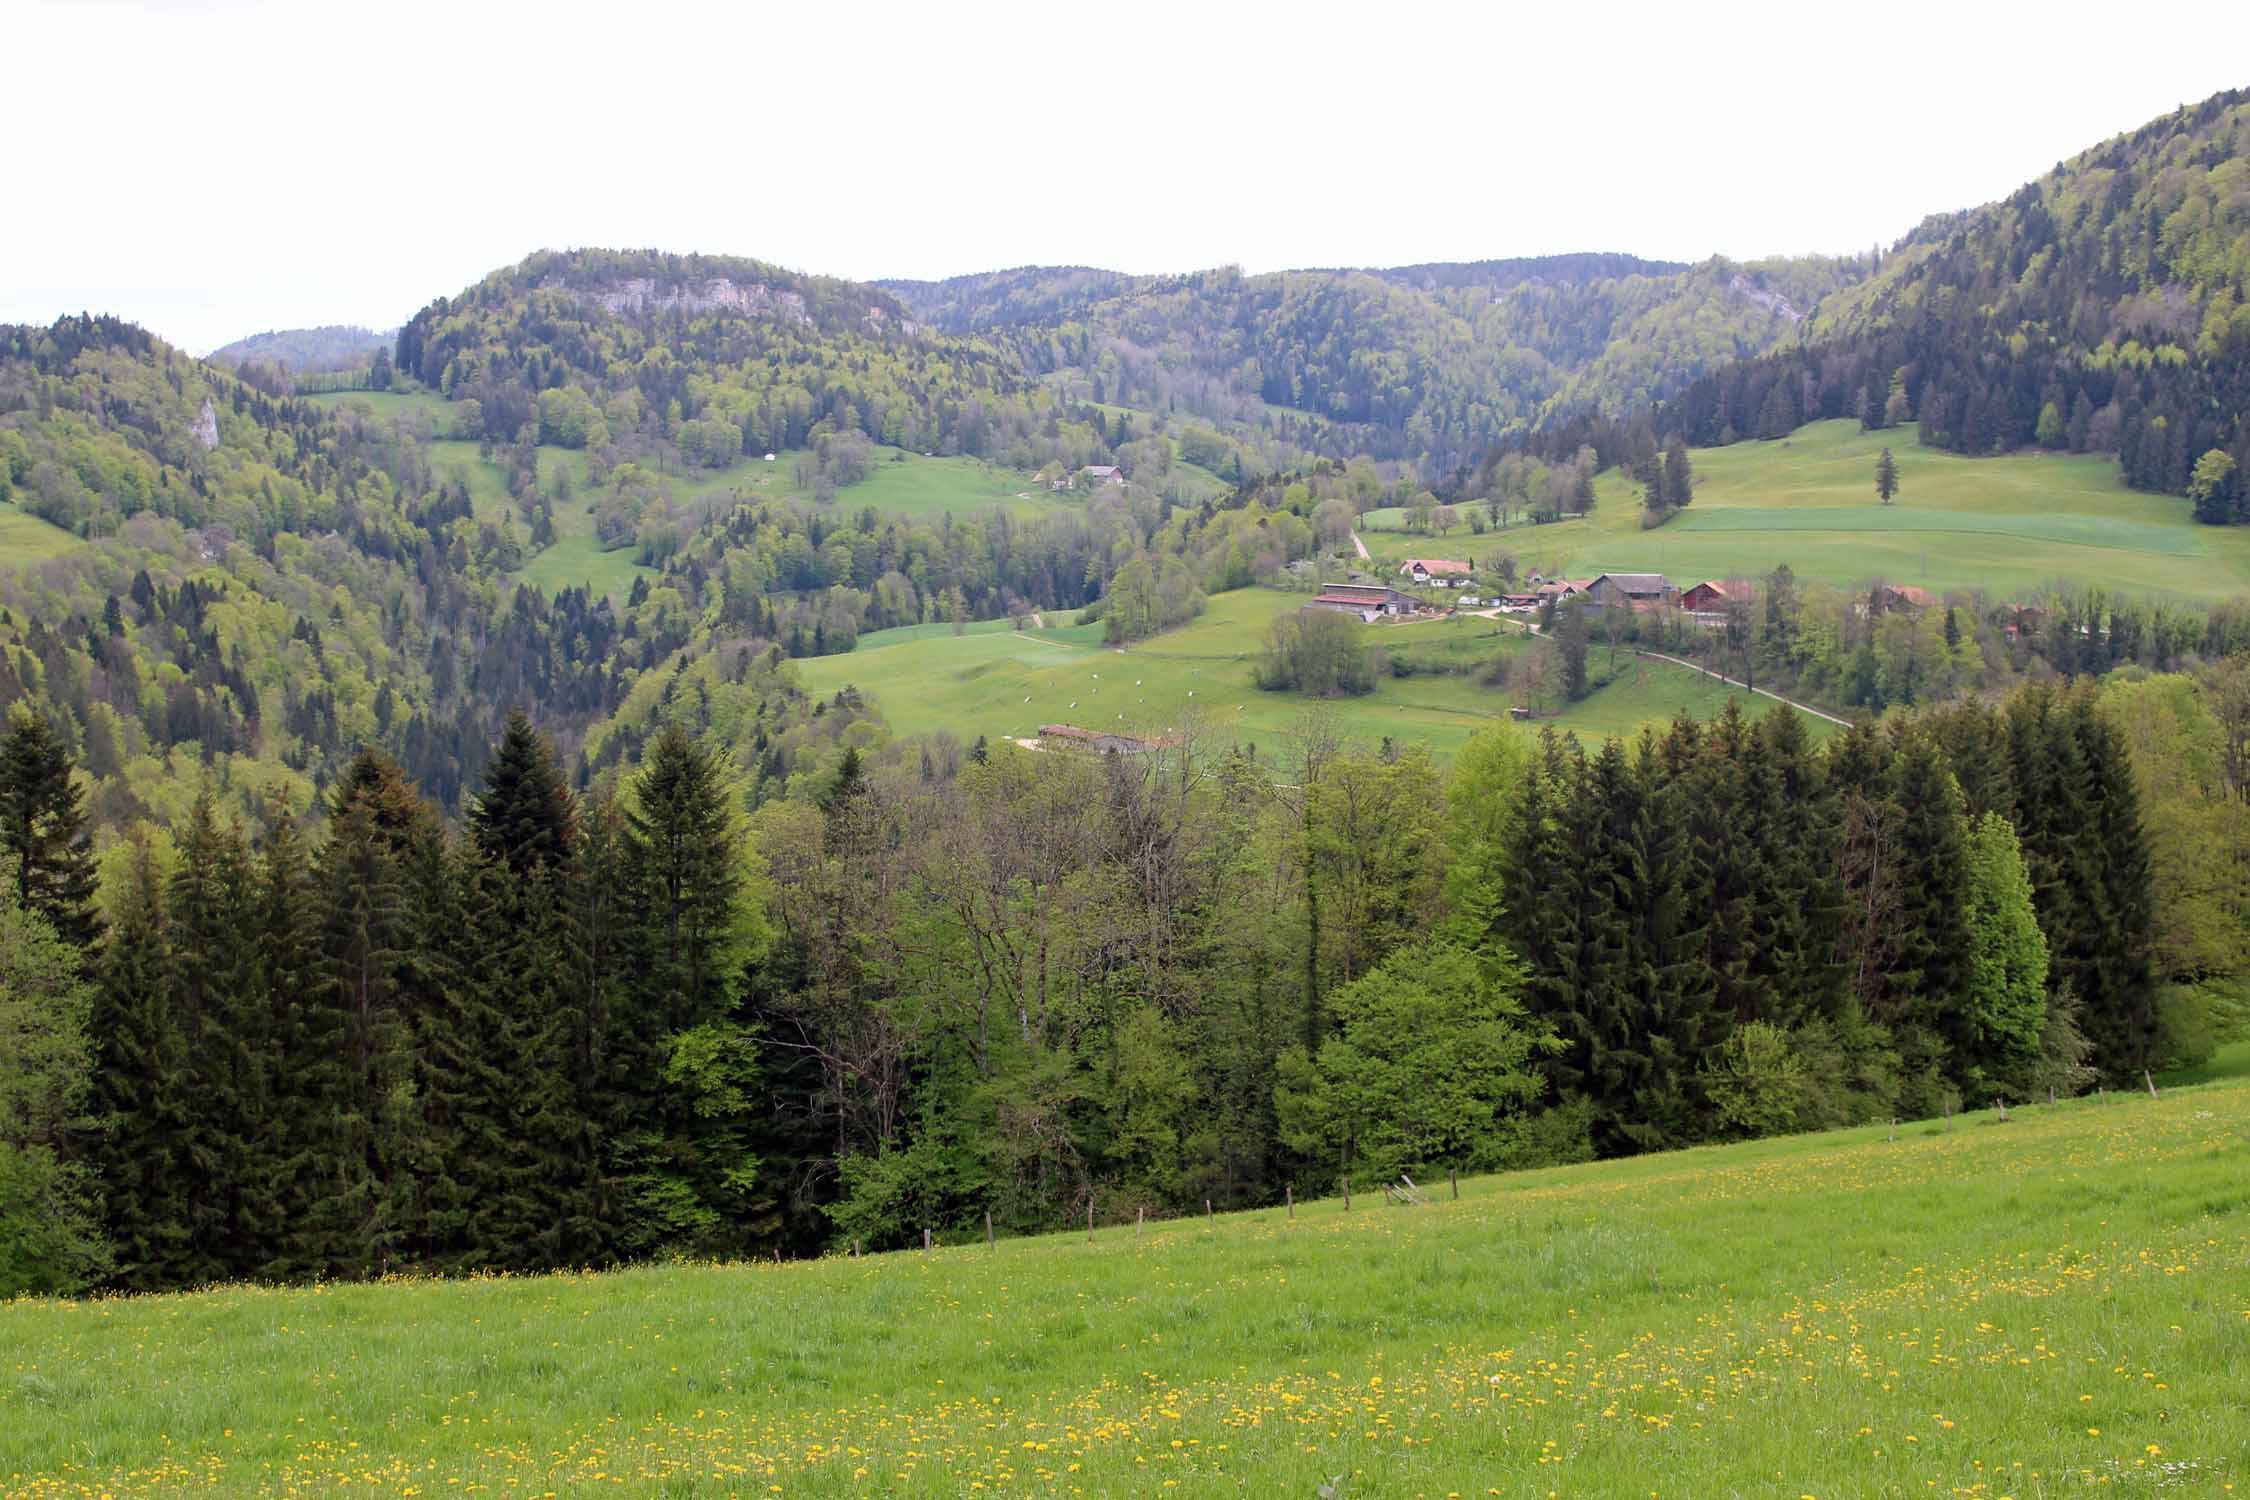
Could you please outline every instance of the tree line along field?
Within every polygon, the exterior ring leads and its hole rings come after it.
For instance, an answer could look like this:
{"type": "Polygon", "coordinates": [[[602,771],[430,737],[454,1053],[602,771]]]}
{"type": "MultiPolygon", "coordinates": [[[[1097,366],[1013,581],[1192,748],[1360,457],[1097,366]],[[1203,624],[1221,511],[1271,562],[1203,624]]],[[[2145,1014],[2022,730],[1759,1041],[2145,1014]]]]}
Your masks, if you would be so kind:
{"type": "MultiPolygon", "coordinates": [[[[910,736],[944,729],[965,740],[1031,737],[1044,723],[1156,733],[1189,728],[1280,749],[1315,705],[1350,739],[1427,743],[1440,756],[1450,755],[1478,729],[1509,713],[1510,695],[1469,675],[1386,676],[1364,697],[1322,700],[1256,688],[1251,675],[1273,617],[1300,608],[1305,595],[1254,587],[1213,595],[1193,622],[1122,650],[1104,645],[1100,624],[1018,631],[1005,621],[985,622],[956,637],[949,626],[921,626],[870,633],[848,654],[803,658],[794,664],[811,692],[825,696],[850,686],[871,697],[895,733],[910,736]]],[[[1621,648],[1612,682],[1544,723],[1589,737],[1628,736],[1678,716],[1709,717],[1731,696],[1752,716],[1781,707],[1680,667],[1637,659],[1621,648]]],[[[1370,626],[1368,645],[1398,649],[1459,645],[1482,656],[1512,653],[1528,645],[1519,626],[1464,615],[1449,622],[1370,626]]],[[[1808,715],[1805,725],[1817,740],[1836,726],[1808,715]]],[[[1610,671],[1606,646],[1589,653],[1597,672],[1610,671]]]]}
{"type": "Polygon", "coordinates": [[[2224,1495],[2250,1483],[2250,1196],[2240,1172],[2250,1085],[2231,1079],[1889,1128],[1884,1125],[1463,1181],[1424,1183],[1426,1206],[1391,1206],[1375,1193],[1213,1218],[1191,1217],[859,1258],[281,1290],[224,1286],[193,1294],[0,1305],[0,1498],[621,1493],[679,1496],[1313,1494],[1338,1475],[1347,1500],[1447,1496],[2042,1496],[2084,1491],[2224,1495]]]}
{"type": "Polygon", "coordinates": [[[1974,459],[1918,445],[1914,427],[1863,433],[1853,421],[1808,424],[1784,439],[1693,450],[1694,502],[1661,529],[1641,530],[1642,501],[1629,478],[1615,469],[1599,476],[1593,514],[1542,526],[1525,521],[1478,537],[1460,524],[1447,537],[1403,531],[1403,510],[1369,511],[1359,532],[1373,554],[1386,561],[1429,555],[1483,558],[1512,553],[1523,570],[1578,577],[1608,571],[1662,571],[1683,586],[1703,579],[1761,575],[1786,562],[1799,577],[1852,586],[1877,578],[1938,591],[1981,589],[1996,598],[2027,596],[2058,580],[2207,602],[2250,592],[2250,531],[2194,523],[2187,500],[2125,488],[2113,456],[2028,453],[1974,459]],[[1899,465],[1902,489],[1890,506],[1878,504],[1873,485],[1877,455],[1887,446],[1899,465]]]}

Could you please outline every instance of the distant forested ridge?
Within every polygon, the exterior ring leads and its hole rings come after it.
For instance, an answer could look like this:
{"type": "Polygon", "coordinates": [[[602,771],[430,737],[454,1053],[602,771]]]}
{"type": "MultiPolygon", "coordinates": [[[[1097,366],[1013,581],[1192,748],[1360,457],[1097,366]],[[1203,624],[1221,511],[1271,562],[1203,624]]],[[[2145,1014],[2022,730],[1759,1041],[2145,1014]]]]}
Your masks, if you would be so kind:
{"type": "Polygon", "coordinates": [[[355,326],[332,325],[321,327],[268,332],[239,339],[212,351],[206,358],[212,363],[228,369],[248,364],[268,365],[292,372],[311,373],[366,368],[379,350],[388,350],[396,332],[378,332],[355,326]]]}
{"type": "Polygon", "coordinates": [[[995,447],[1007,422],[1029,420],[1016,371],[996,352],[971,341],[935,336],[918,326],[897,299],[875,288],[730,257],[587,250],[542,252],[416,314],[397,335],[396,368],[454,399],[477,401],[482,436],[505,443],[533,424],[568,446],[600,446],[604,430],[635,425],[644,409],[672,422],[722,424],[733,432],[736,452],[805,447],[815,430],[847,426],[877,441],[922,450],[984,454],[995,447]]]}
{"type": "MultiPolygon", "coordinates": [[[[1800,342],[1697,378],[1641,421],[1649,436],[1677,433],[1699,446],[1783,435],[1804,421],[1848,416],[1878,428],[1918,419],[1923,443],[1973,455],[2030,447],[2116,454],[2131,487],[2192,496],[2201,521],[2250,523],[2250,305],[2250,92],[2229,91],[2076,156],[1998,204],[1926,221],[1884,258],[1879,272],[1822,303],[1800,342]]],[[[1569,422],[1542,436],[1539,447],[1561,455],[1588,441],[1612,460],[1639,450],[1630,419],[1569,422]]]]}
{"type": "Polygon", "coordinates": [[[1267,427],[1307,453],[1406,460],[1436,481],[1503,437],[1521,432],[1560,409],[1618,410],[1669,393],[1700,372],[1795,341],[1812,310],[1866,273],[1863,260],[1811,258],[1736,264],[1716,259],[1691,268],[1612,255],[1568,255],[1525,260],[1250,275],[1228,268],[1179,276],[1132,277],[1086,268],[1031,268],[931,282],[883,282],[933,327],[981,337],[1009,350],[1026,371],[1089,400],[1267,427]]]}

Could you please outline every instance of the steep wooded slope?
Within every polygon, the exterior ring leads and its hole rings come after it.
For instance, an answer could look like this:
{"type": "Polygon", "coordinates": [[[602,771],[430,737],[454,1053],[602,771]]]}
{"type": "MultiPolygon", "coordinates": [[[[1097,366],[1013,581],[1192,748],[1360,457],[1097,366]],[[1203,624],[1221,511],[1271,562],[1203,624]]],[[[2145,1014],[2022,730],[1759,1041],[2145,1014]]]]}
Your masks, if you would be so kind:
{"type": "Polygon", "coordinates": [[[2205,454],[2230,449],[2238,469],[2229,492],[2207,497],[2206,520],[2243,519],[2238,468],[2250,461],[2250,90],[2229,92],[2183,109],[2071,158],[2001,202],[1924,222],[1900,244],[1876,276],[1822,304],[1805,346],[1722,371],[1686,389],[1655,424],[1703,444],[1776,434],[1813,417],[1856,416],[1874,426],[1918,418],[1924,443],[1970,454],[2028,446],[2117,453],[2134,488],[2186,493],[2205,454]]]}

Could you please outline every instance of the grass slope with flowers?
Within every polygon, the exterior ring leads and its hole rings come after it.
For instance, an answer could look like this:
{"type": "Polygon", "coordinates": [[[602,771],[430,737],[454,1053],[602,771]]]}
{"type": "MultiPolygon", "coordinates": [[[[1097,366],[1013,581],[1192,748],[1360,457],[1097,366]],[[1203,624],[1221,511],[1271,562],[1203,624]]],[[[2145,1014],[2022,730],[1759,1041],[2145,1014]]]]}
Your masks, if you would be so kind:
{"type": "Polygon", "coordinates": [[[1386,1207],[1378,1194],[1226,1216],[871,1257],[456,1283],[412,1282],[0,1306],[0,1496],[894,1495],[1311,1496],[1336,1474],[1344,1497],[1803,1497],[2250,1494],[2250,1048],[2237,1047],[2216,1082],[1901,1127],[1881,1126],[1475,1180],[1423,1207],[1386,1207]]]}

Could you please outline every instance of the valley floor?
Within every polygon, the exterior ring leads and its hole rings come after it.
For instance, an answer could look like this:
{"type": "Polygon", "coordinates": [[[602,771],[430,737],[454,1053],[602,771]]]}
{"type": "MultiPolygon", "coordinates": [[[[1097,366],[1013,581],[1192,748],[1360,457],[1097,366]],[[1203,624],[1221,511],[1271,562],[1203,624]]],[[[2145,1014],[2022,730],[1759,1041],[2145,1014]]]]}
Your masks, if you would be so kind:
{"type": "MultiPolygon", "coordinates": [[[[944,730],[965,741],[1026,738],[1051,722],[1134,733],[1195,732],[1220,744],[1247,743],[1280,752],[1302,733],[1309,714],[1324,717],[1349,740],[1426,743],[1442,758],[1483,727],[1509,718],[1512,696],[1469,675],[1386,676],[1365,696],[1327,700],[1257,689],[1251,676],[1273,617],[1298,610],[1307,595],[1255,587],[1214,595],[1194,622],[1121,650],[1102,644],[1100,624],[1016,632],[1008,621],[981,622],[956,637],[949,626],[921,626],[866,635],[853,652],[795,662],[809,690],[825,695],[850,685],[871,696],[896,734],[913,735],[944,730]]],[[[1589,653],[1596,674],[1615,677],[1588,697],[1537,723],[1592,739],[1635,734],[1644,726],[1665,724],[1681,711],[1706,719],[1735,698],[1751,716],[1778,708],[1771,698],[1746,694],[1696,670],[1598,646],[1589,653]]],[[[1519,624],[1465,615],[1443,622],[1377,625],[1367,632],[1369,646],[1399,651],[1431,648],[1485,655],[1509,653],[1527,639],[1519,624]]],[[[1815,739],[1835,731],[1834,723],[1807,719],[1815,739]]]]}

